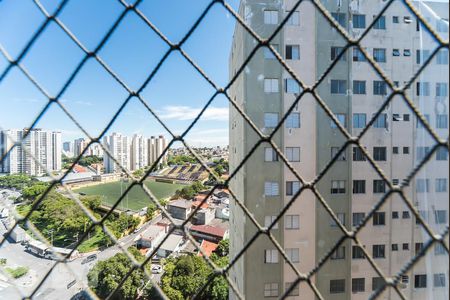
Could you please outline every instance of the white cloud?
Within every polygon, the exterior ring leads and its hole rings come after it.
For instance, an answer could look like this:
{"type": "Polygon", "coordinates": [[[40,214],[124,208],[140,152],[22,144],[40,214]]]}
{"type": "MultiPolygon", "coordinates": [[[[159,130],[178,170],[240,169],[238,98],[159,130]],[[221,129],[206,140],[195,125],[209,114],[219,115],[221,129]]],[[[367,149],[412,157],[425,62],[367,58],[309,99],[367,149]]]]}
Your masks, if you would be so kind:
{"type": "MultiPolygon", "coordinates": [[[[201,108],[195,108],[187,106],[165,106],[158,114],[162,119],[167,120],[176,120],[183,121],[192,120],[197,117],[201,110],[201,108]]],[[[201,120],[216,121],[228,121],[229,113],[229,107],[214,107],[210,106],[202,115],[201,120]]]]}

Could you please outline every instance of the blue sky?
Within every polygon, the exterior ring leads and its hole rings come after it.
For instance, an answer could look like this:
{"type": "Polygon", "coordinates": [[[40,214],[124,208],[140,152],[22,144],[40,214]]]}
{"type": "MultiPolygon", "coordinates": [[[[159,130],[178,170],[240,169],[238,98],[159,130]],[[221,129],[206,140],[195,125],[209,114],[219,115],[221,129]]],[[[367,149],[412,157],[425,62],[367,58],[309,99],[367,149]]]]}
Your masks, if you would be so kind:
{"type": "MultiPolygon", "coordinates": [[[[185,129],[214,92],[213,88],[189,65],[179,53],[173,52],[141,95],[175,133],[180,133],[185,129]]],[[[128,86],[136,91],[169,47],[138,17],[132,12],[124,20],[98,54],[128,86]]],[[[91,135],[97,136],[127,97],[126,91],[94,60],[89,60],[61,98],[62,103],[91,135]]],[[[54,22],[41,35],[22,62],[36,80],[53,96],[57,94],[84,54],[77,46],[54,22]]],[[[235,20],[221,5],[215,5],[188,41],[182,47],[219,86],[226,85],[228,78],[228,60],[235,20]]],[[[123,9],[119,2],[114,0],[71,0],[60,15],[60,19],[89,50],[93,50],[123,9]]],[[[47,102],[46,98],[32,85],[18,69],[14,68],[0,84],[0,99],[2,110],[0,125],[2,129],[27,127],[47,102]]],[[[187,1],[183,0],[144,0],[138,7],[172,42],[180,41],[210,1],[206,0],[187,1]]],[[[0,1],[0,44],[14,59],[44,19],[43,15],[31,1],[15,1],[0,1]]],[[[217,97],[204,116],[188,136],[188,141],[195,146],[224,145],[228,143],[228,103],[224,97],[217,97]]],[[[163,135],[169,136],[137,99],[132,99],[110,130],[128,134],[163,135]]],[[[58,106],[52,106],[38,124],[40,128],[62,130],[64,140],[82,137],[82,133],[58,106]]],[[[47,11],[52,12],[59,1],[41,1],[47,11]]],[[[0,56],[0,71],[7,66],[6,60],[0,56]]],[[[238,0],[229,0],[228,3],[237,9],[238,0]]]]}

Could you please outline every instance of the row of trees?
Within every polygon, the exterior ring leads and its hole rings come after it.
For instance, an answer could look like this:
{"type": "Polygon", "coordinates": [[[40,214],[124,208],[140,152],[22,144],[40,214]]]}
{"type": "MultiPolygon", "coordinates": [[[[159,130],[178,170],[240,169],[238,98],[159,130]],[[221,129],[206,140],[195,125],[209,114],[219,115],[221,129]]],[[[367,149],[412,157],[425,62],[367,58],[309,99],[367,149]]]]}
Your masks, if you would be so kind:
{"type": "Polygon", "coordinates": [[[204,190],[205,190],[205,186],[199,181],[196,181],[191,185],[184,187],[181,189],[176,191],[173,197],[173,199],[183,198],[186,199],[192,199],[195,195],[204,190]]]}
{"type": "MultiPolygon", "coordinates": [[[[82,166],[86,167],[91,165],[94,164],[102,163],[103,162],[103,158],[98,156],[92,155],[88,156],[85,156],[81,157],[79,161],[77,163],[82,166]]],[[[73,157],[73,158],[63,155],[62,160],[64,169],[67,169],[76,161],[77,157],[73,157]]]]}
{"type": "Polygon", "coordinates": [[[199,162],[193,156],[189,155],[170,155],[168,158],[167,163],[169,166],[173,165],[177,165],[194,164],[199,162]]]}

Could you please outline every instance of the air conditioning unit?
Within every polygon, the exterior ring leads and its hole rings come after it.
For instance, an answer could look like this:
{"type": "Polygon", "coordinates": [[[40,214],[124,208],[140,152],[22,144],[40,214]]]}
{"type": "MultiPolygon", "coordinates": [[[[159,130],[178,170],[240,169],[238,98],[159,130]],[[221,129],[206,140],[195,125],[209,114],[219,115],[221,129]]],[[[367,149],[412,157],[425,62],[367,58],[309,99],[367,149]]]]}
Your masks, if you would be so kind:
{"type": "Polygon", "coordinates": [[[405,16],[404,19],[404,23],[408,24],[412,23],[412,20],[410,16],[405,16]]]}
{"type": "Polygon", "coordinates": [[[403,121],[403,117],[399,114],[393,114],[393,121],[403,121]]]}

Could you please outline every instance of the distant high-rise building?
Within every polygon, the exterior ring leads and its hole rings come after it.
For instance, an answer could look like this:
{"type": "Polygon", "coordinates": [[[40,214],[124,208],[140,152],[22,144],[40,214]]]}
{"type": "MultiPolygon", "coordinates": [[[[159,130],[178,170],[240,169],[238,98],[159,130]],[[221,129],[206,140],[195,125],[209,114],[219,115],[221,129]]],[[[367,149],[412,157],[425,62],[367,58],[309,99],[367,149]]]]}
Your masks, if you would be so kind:
{"type": "Polygon", "coordinates": [[[130,169],[131,171],[140,169],[146,167],[148,164],[148,150],[147,139],[141,135],[139,135],[135,134],[132,138],[131,151],[131,167],[130,169]]]}
{"type": "Polygon", "coordinates": [[[75,157],[78,157],[84,150],[87,146],[88,145],[88,141],[87,140],[83,138],[79,138],[79,139],[74,140],[74,150],[73,152],[75,157]]]}
{"type": "Polygon", "coordinates": [[[28,136],[23,140],[21,144],[14,147],[0,164],[0,172],[5,173],[22,173],[34,176],[40,176],[45,174],[49,171],[57,171],[61,170],[62,162],[62,150],[61,133],[57,132],[46,131],[41,129],[30,129],[16,130],[5,130],[0,132],[0,155],[5,155],[10,148],[15,144],[10,138],[16,141],[22,140],[27,132],[28,136]]]}
{"type": "MultiPolygon", "coordinates": [[[[234,199],[230,200],[230,250],[231,260],[252,240],[252,244],[231,268],[229,275],[245,299],[279,299],[299,276],[285,260],[272,241],[264,233],[251,240],[258,232],[253,220],[267,228],[289,204],[287,209],[271,230],[271,234],[297,269],[304,274],[313,274],[311,279],[324,299],[367,299],[385,282],[372,266],[362,250],[367,251],[381,271],[387,276],[401,275],[397,286],[407,299],[448,299],[448,254],[441,245],[434,247],[410,268],[406,266],[430,239],[413,215],[410,208],[397,193],[392,194],[357,234],[363,248],[349,238],[338,244],[344,233],[311,190],[306,189],[291,203],[303,185],[269,144],[265,143],[254,149],[260,138],[234,106],[230,106],[230,172],[236,170],[250,151],[254,151],[230,182],[230,188],[251,213],[250,219],[234,199]],[[322,261],[334,246],[338,246],[328,258],[322,261]]],[[[304,1],[294,9],[298,1],[241,0],[240,15],[251,28],[264,39],[269,38],[290,11],[291,17],[270,43],[290,68],[309,87],[322,80],[314,90],[330,109],[342,126],[354,137],[360,135],[380,108],[384,109],[358,142],[362,144],[393,185],[400,185],[406,178],[409,182],[403,191],[436,234],[448,227],[448,181],[449,177],[448,149],[443,147],[432,156],[426,166],[411,179],[409,175],[427,155],[435,142],[403,98],[398,95],[387,105],[383,106],[391,91],[385,80],[376,73],[358,47],[345,48],[348,43],[319,11],[313,1],[304,1]],[[334,62],[333,69],[326,70],[334,62]]],[[[269,136],[289,109],[289,114],[272,139],[296,171],[309,183],[313,182],[321,196],[348,232],[354,230],[389,190],[388,185],[374,169],[358,146],[350,143],[308,90],[295,106],[294,101],[302,92],[301,87],[270,50],[262,47],[253,53],[256,46],[254,37],[237,22],[230,60],[230,76],[234,77],[246,62],[245,69],[234,82],[229,95],[263,133],[269,136]],[[343,146],[348,146],[341,154],[337,153],[343,146]],[[313,181],[319,174],[323,175],[318,182],[313,181]],[[255,55],[246,63],[249,54],[255,55]]],[[[360,43],[395,85],[401,87],[417,73],[438,45],[402,1],[393,1],[360,43]]],[[[448,140],[448,50],[446,46],[440,49],[406,92],[442,140],[448,140]]],[[[356,38],[366,30],[388,1],[339,0],[320,2],[352,38],[356,38]]],[[[418,1],[414,3],[443,40],[448,40],[448,3],[418,1]]],[[[317,299],[312,290],[303,280],[287,294],[287,299],[317,299]]],[[[401,299],[392,287],[387,287],[379,299],[401,299]]],[[[230,289],[231,299],[237,298],[230,289]]]]}
{"type": "MultiPolygon", "coordinates": [[[[130,171],[131,159],[131,139],[118,133],[113,133],[110,135],[104,137],[103,141],[103,145],[118,162],[121,166],[130,171]]],[[[106,153],[104,153],[103,160],[104,168],[106,173],[113,173],[122,172],[122,170],[116,162],[106,153]]]]}
{"type": "Polygon", "coordinates": [[[71,157],[75,156],[74,155],[74,142],[70,141],[68,141],[63,143],[63,152],[66,156],[71,157]]]}

